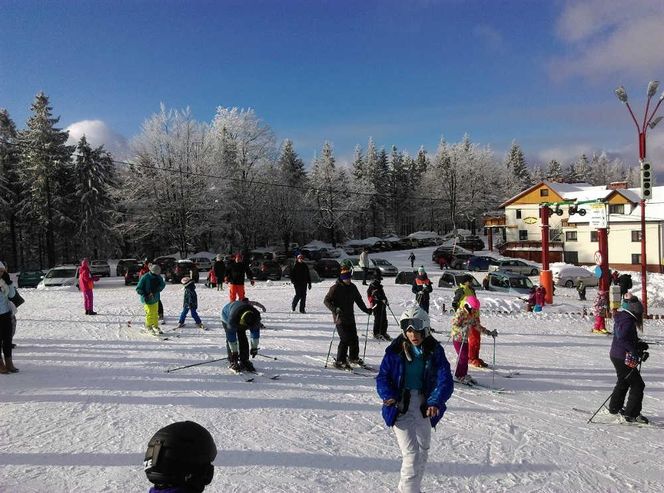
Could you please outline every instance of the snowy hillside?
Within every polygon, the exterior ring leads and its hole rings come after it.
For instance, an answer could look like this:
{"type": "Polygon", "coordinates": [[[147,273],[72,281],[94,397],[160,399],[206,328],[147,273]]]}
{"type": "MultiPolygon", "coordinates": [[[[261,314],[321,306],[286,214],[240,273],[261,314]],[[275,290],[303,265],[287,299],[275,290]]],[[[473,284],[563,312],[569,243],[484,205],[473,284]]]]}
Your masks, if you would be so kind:
{"type": "MultiPolygon", "coordinates": [[[[191,419],[210,429],[219,449],[214,480],[206,492],[395,492],[401,460],[393,433],[383,425],[373,379],[323,367],[334,328],[322,300],[333,280],[324,280],[309,291],[308,314],[290,313],[293,290],[288,281],[258,283],[246,289],[248,296],[267,306],[260,350],[268,357],[254,359],[257,369],[281,379],[258,378],[248,383],[243,376],[229,374],[223,361],[165,374],[166,369],[224,356],[224,333],[218,316],[228,294],[198,286],[200,313],[209,330],[196,329],[192,321],[166,342],[141,333],[143,311],[133,287],[125,287],[119,278],[102,279],[95,291],[96,317],[84,316],[82,297],[75,289],[20,290],[27,302],[20,308],[14,360],[21,373],[1,376],[2,396],[0,427],[0,491],[16,493],[69,492],[140,492],[150,488],[141,467],[146,443],[157,429],[173,421],[191,419]]],[[[616,378],[608,356],[611,337],[590,334],[592,319],[582,316],[583,306],[572,289],[559,288],[554,303],[541,314],[525,313],[516,297],[482,295],[484,325],[499,332],[495,349],[498,372],[470,370],[481,383],[506,389],[503,393],[456,387],[444,417],[434,434],[423,491],[530,492],[534,491],[579,492],[664,491],[664,434],[660,426],[664,426],[664,321],[647,321],[643,338],[654,342],[642,372],[646,385],[643,413],[657,425],[640,427],[615,423],[602,412],[594,425],[585,422],[611,392],[616,378]]],[[[450,344],[446,344],[450,318],[451,289],[433,288],[431,320],[453,366],[456,360],[450,344]]],[[[182,304],[182,287],[168,284],[163,296],[167,319],[165,330],[173,329],[182,304]]],[[[397,285],[389,277],[384,283],[395,316],[414,300],[409,286],[397,285]]],[[[377,367],[386,344],[368,339],[366,361],[377,367]]],[[[414,251],[438,284],[430,248],[414,251]]],[[[409,251],[380,254],[402,269],[407,267],[409,251]]],[[[362,352],[368,317],[357,310],[362,352]]],[[[492,361],[492,340],[483,340],[482,358],[492,361]]],[[[649,279],[653,291],[664,285],[659,275],[649,279]]],[[[390,314],[390,334],[397,335],[396,323],[390,314]]]]}

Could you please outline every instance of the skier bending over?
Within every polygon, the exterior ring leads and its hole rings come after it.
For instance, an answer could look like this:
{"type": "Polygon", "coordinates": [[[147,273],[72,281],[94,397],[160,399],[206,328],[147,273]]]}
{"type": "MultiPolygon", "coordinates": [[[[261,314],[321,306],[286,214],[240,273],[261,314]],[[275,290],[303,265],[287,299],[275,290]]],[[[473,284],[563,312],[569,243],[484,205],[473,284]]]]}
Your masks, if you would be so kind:
{"type": "Polygon", "coordinates": [[[230,369],[235,372],[246,371],[253,372],[257,371],[249,360],[249,354],[253,359],[258,354],[261,323],[261,313],[246,298],[241,301],[233,301],[225,305],[221,313],[222,325],[226,333],[226,345],[230,369]],[[250,345],[246,334],[246,330],[250,331],[251,338],[250,345]]]}
{"type": "Polygon", "coordinates": [[[468,296],[463,303],[455,313],[452,319],[451,335],[457,355],[457,363],[455,373],[455,380],[464,384],[472,384],[477,382],[471,376],[467,374],[468,368],[468,348],[469,332],[475,331],[495,337],[498,335],[496,330],[490,331],[481,325],[479,316],[480,302],[475,296],[468,296]]]}
{"type": "Polygon", "coordinates": [[[370,315],[372,311],[366,306],[356,286],[351,283],[352,272],[345,266],[341,270],[339,278],[330,288],[324,299],[324,304],[333,314],[334,321],[340,340],[337,350],[337,355],[334,366],[340,369],[350,369],[349,361],[353,364],[363,366],[364,362],[359,357],[359,343],[354,314],[354,307],[355,303],[365,313],[370,315]]]}
{"type": "Polygon", "coordinates": [[[402,464],[398,490],[402,493],[419,493],[428,457],[431,437],[431,428],[436,426],[446,410],[446,402],[453,394],[453,383],[450,367],[441,344],[430,335],[430,321],[427,313],[419,307],[411,307],[401,315],[400,322],[402,333],[387,347],[377,377],[377,392],[383,401],[382,414],[386,424],[393,428],[402,454],[402,464]]]}

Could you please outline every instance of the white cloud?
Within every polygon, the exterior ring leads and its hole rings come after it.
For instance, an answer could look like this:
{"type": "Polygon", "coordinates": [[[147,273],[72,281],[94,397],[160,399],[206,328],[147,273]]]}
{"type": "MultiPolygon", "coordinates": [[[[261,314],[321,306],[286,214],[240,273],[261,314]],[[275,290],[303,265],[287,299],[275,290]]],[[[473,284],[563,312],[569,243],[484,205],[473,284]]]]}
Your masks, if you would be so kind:
{"type": "Polygon", "coordinates": [[[569,52],[550,61],[549,67],[552,77],[559,79],[578,76],[586,78],[599,78],[610,75],[634,78],[650,78],[664,70],[664,28],[664,2],[649,0],[587,0],[583,2],[569,2],[563,10],[556,26],[558,37],[569,46],[569,52]]]}
{"type": "Polygon", "coordinates": [[[88,142],[93,148],[103,145],[105,149],[111,153],[115,159],[121,160],[126,158],[128,154],[128,143],[126,138],[112,130],[106,123],[100,120],[83,120],[69,125],[66,129],[69,133],[68,145],[76,145],[84,134],[88,142]]]}
{"type": "Polygon", "coordinates": [[[551,160],[555,160],[562,164],[565,164],[574,161],[583,154],[589,156],[596,150],[591,144],[576,144],[574,145],[560,146],[547,148],[539,151],[537,154],[539,161],[545,164],[549,163],[551,160]]]}

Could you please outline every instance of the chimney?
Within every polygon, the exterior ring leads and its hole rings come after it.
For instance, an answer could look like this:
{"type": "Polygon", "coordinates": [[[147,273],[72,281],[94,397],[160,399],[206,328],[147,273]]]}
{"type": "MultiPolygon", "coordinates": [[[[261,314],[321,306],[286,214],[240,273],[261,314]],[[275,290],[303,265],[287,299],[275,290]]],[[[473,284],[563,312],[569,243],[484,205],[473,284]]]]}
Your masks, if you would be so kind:
{"type": "Polygon", "coordinates": [[[628,188],[627,184],[628,185],[627,181],[621,181],[617,182],[611,182],[607,187],[608,190],[617,190],[626,189],[628,188]]]}

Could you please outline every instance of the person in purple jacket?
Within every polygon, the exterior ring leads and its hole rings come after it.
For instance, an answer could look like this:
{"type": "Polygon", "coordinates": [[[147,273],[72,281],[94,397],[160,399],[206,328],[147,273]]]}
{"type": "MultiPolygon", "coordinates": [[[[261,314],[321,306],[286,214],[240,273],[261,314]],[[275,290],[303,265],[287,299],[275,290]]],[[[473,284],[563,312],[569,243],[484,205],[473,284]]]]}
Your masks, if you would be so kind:
{"type": "Polygon", "coordinates": [[[613,339],[610,351],[610,358],[615,368],[617,376],[617,381],[609,402],[609,413],[614,414],[621,413],[626,421],[646,424],[649,422],[647,418],[641,415],[642,403],[645,385],[639,370],[639,364],[647,358],[648,344],[639,340],[637,330],[643,330],[643,306],[637,298],[627,291],[620,307],[614,317],[613,339]],[[623,409],[624,401],[629,390],[629,396],[627,402],[623,409]]]}
{"type": "Polygon", "coordinates": [[[217,455],[217,448],[213,438],[207,429],[193,421],[184,421],[170,424],[157,431],[150,440],[144,456],[144,470],[148,479],[154,486],[150,488],[149,493],[201,493],[212,480],[214,475],[214,467],[212,463],[217,455]]]}

